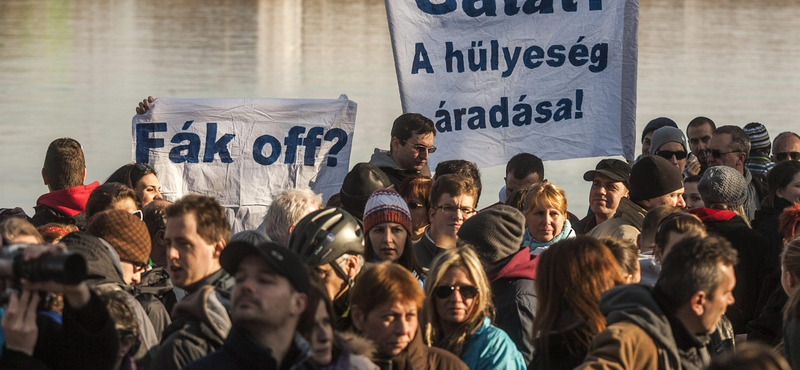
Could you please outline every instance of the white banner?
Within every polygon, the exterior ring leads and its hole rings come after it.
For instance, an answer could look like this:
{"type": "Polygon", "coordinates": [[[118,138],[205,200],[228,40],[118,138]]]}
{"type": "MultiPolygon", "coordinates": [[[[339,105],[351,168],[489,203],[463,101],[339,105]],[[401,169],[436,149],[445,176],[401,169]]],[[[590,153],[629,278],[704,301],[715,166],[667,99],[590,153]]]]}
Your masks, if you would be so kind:
{"type": "Polygon", "coordinates": [[[274,195],[286,188],[307,188],[324,195],[325,200],[340,190],[343,179],[348,170],[356,115],[356,104],[343,95],[339,99],[321,100],[269,99],[156,99],[148,113],[133,117],[133,158],[138,163],[148,163],[156,169],[165,199],[174,200],[186,194],[195,193],[213,196],[225,207],[234,232],[258,228],[274,195]]]}
{"type": "Polygon", "coordinates": [[[506,164],[513,155],[522,152],[532,153],[545,160],[621,155],[630,160],[634,159],[638,8],[638,0],[604,1],[599,0],[385,0],[402,103],[403,111],[420,113],[434,120],[437,132],[436,145],[439,149],[429,160],[432,169],[440,160],[467,159],[482,167],[506,164]]]}

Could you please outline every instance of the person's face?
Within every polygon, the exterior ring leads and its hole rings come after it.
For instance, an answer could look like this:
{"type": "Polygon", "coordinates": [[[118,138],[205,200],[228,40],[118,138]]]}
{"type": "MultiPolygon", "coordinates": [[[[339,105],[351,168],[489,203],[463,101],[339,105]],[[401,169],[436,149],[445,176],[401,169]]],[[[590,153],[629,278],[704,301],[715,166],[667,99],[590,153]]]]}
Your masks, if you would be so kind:
{"type": "Polygon", "coordinates": [[[174,285],[180,288],[184,289],[194,283],[199,281],[217,271],[221,268],[218,261],[219,253],[224,245],[218,245],[223,242],[209,242],[203,239],[197,231],[197,223],[194,213],[188,213],[181,216],[168,218],[166,227],[165,240],[168,244],[167,251],[167,258],[168,270],[174,285]]]}
{"type": "Polygon", "coordinates": [[[595,173],[590,190],[589,197],[590,208],[594,214],[602,214],[611,217],[615,213],[621,199],[628,194],[628,191],[622,182],[616,181],[602,174],[595,173]]]}
{"type": "Polygon", "coordinates": [[[428,133],[420,135],[414,133],[404,143],[394,136],[392,139],[392,158],[396,161],[398,165],[404,169],[411,169],[419,171],[424,167],[427,161],[429,152],[424,149],[419,149],[415,147],[420,145],[429,148],[434,147],[434,137],[433,133],[428,133]]]}
{"type": "Polygon", "coordinates": [[[400,223],[386,222],[373,226],[369,231],[368,236],[370,240],[372,248],[376,256],[382,261],[389,261],[394,262],[398,260],[403,253],[408,234],[403,226],[400,223]]]}
{"type": "Polygon", "coordinates": [[[788,160],[792,160],[791,156],[788,156],[782,160],[779,160],[778,157],[781,153],[792,153],[790,152],[800,153],[800,139],[790,134],[781,136],[775,143],[775,147],[772,149],[773,157],[773,161],[777,163],[788,160]]]}
{"type": "Polygon", "coordinates": [[[336,299],[342,288],[344,281],[335,271],[330,264],[319,265],[313,268],[318,274],[329,296],[332,301],[336,299]]]}
{"type": "Polygon", "coordinates": [[[696,182],[689,182],[684,184],[684,189],[685,191],[683,195],[684,203],[686,204],[686,208],[690,209],[701,208],[705,207],[704,202],[701,197],[698,190],[696,182]]]}
{"type": "Polygon", "coordinates": [[[134,189],[135,192],[141,201],[143,207],[150,203],[155,199],[163,199],[161,193],[160,194],[161,188],[160,183],[155,175],[151,173],[146,175],[141,178],[139,182],[134,189]]]}
{"type": "Polygon", "coordinates": [[[712,136],[707,148],[710,152],[717,150],[722,153],[718,159],[712,155],[708,155],[708,166],[718,166],[722,165],[734,168],[739,169],[743,166],[744,158],[745,153],[739,152],[734,152],[729,146],[731,142],[731,134],[718,134],[712,136]]]}
{"type": "MultiPolygon", "coordinates": [[[[674,142],[669,142],[664,144],[654,152],[682,152],[685,150],[681,144],[674,142]]],[[[674,154],[670,158],[666,158],[672,165],[679,169],[682,173],[686,165],[687,158],[685,155],[682,159],[678,159],[674,154]]]]}
{"type": "Polygon", "coordinates": [[[125,284],[139,284],[141,281],[141,274],[145,269],[137,266],[130,262],[124,261],[120,261],[120,264],[122,272],[122,277],[125,284]]]}
{"type": "Polygon", "coordinates": [[[384,357],[392,357],[402,352],[415,337],[418,327],[418,308],[414,301],[399,300],[381,304],[365,315],[354,306],[354,325],[370,340],[375,344],[378,354],[384,357]]]}
{"type": "Polygon", "coordinates": [[[713,130],[710,124],[704,124],[700,126],[688,128],[687,135],[691,152],[696,156],[701,164],[707,164],[707,158],[704,151],[707,147],[712,135],[713,130]]]}
{"type": "Polygon", "coordinates": [[[263,327],[280,327],[286,324],[293,317],[299,316],[305,308],[306,298],[305,294],[295,291],[288,279],[276,273],[263,258],[257,255],[250,255],[242,259],[234,274],[235,282],[231,295],[231,317],[233,323],[246,327],[258,326],[263,327]]]}
{"type": "Polygon", "coordinates": [[[310,342],[313,353],[311,360],[314,364],[322,366],[330,364],[332,360],[333,330],[330,317],[326,308],[324,301],[320,301],[317,306],[314,318],[314,323],[311,334],[310,342]]]}
{"type": "Polygon", "coordinates": [[[653,130],[645,135],[643,140],[642,141],[642,156],[645,156],[650,155],[651,140],[654,132],[653,130]]]}
{"type": "Polygon", "coordinates": [[[125,197],[112,204],[110,209],[121,210],[125,211],[129,213],[132,213],[138,210],[138,208],[134,199],[125,197]]]}
{"type": "Polygon", "coordinates": [[[532,173],[522,179],[517,179],[511,172],[506,175],[505,179],[506,192],[506,196],[510,198],[514,191],[533,185],[542,181],[542,180],[536,172],[532,173]]]}
{"type": "Polygon", "coordinates": [[[721,282],[714,291],[712,297],[708,297],[703,304],[703,312],[700,318],[706,334],[714,331],[717,325],[728,306],[733,304],[735,300],[732,293],[736,283],[733,266],[718,263],[717,266],[722,278],[721,282]]]}
{"type": "Polygon", "coordinates": [[[679,208],[684,208],[686,204],[685,203],[683,197],[684,191],[684,187],[677,190],[668,194],[642,201],[648,211],[662,205],[667,205],[679,208]]]}
{"type": "Polygon", "coordinates": [[[790,202],[796,203],[800,204],[800,172],[793,177],[793,178],[789,184],[786,187],[777,189],[776,195],[790,202]]]}
{"type": "Polygon", "coordinates": [[[428,209],[423,201],[419,199],[409,199],[407,201],[412,219],[412,226],[414,230],[417,230],[423,228],[429,224],[430,222],[428,215],[428,209]]]}
{"type": "Polygon", "coordinates": [[[433,208],[429,210],[429,216],[431,223],[431,227],[436,233],[450,235],[455,237],[457,232],[465,220],[475,214],[475,199],[470,195],[464,194],[453,197],[449,194],[444,193],[440,197],[437,203],[433,208]]]}
{"type": "MultiPolygon", "coordinates": [[[[474,308],[476,297],[466,298],[459,289],[449,291],[452,293],[446,298],[434,297],[435,303],[435,308],[441,320],[451,324],[457,324],[464,323],[468,319],[474,308]]],[[[450,286],[462,287],[467,286],[474,287],[475,283],[470,279],[466,269],[463,267],[451,267],[445,273],[437,286],[452,287],[450,286]]]]}
{"type": "Polygon", "coordinates": [[[526,223],[530,233],[536,241],[543,242],[549,242],[559,234],[562,230],[567,216],[559,210],[548,205],[543,204],[540,200],[534,208],[525,213],[526,223]]]}

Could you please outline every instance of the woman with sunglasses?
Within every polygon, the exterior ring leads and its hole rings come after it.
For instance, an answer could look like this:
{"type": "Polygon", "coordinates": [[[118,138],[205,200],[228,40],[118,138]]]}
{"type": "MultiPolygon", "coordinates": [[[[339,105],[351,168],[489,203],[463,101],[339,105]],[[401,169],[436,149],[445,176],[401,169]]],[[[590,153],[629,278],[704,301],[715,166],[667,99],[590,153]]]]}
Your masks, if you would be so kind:
{"type": "Polygon", "coordinates": [[[406,178],[400,186],[398,192],[407,203],[411,214],[412,224],[412,228],[410,231],[410,237],[412,242],[416,242],[422,238],[425,228],[430,225],[429,210],[429,199],[432,183],[431,178],[421,175],[414,175],[406,178]]]}
{"type": "Polygon", "coordinates": [[[494,313],[489,283],[477,254],[468,245],[444,251],[433,260],[426,287],[426,298],[421,318],[425,342],[429,345],[447,350],[461,358],[471,370],[490,369],[525,369],[526,365],[520,352],[507,334],[492,324],[494,313]]]}
{"type": "Polygon", "coordinates": [[[523,211],[526,221],[526,230],[523,238],[522,247],[529,247],[532,255],[539,255],[551,245],[559,241],[569,238],[574,238],[576,234],[567,218],[567,201],[564,191],[551,183],[539,183],[530,187],[524,199],[523,211]]]}
{"type": "Polygon", "coordinates": [[[412,221],[410,212],[406,203],[397,192],[391,189],[377,189],[368,199],[364,212],[363,225],[366,232],[365,239],[365,259],[369,262],[379,262],[388,261],[399,264],[414,274],[420,281],[424,280],[425,273],[417,261],[409,233],[412,228],[412,221]]]}
{"type": "Polygon", "coordinates": [[[619,266],[610,250],[596,239],[586,236],[578,237],[560,242],[543,252],[539,257],[536,284],[539,304],[536,308],[533,328],[535,355],[529,368],[538,370],[551,369],[572,369],[581,364],[595,335],[605,329],[605,319],[599,308],[600,294],[613,287],[624,283],[619,266]]]}
{"type": "Polygon", "coordinates": [[[800,162],[794,161],[784,161],[772,168],[767,175],[767,183],[769,187],[769,194],[762,200],[761,209],[756,212],[752,223],[753,229],[770,239],[770,264],[777,267],[779,253],[784,249],[784,236],[779,232],[779,218],[784,209],[794,204],[800,204],[800,162]]]}
{"type": "Polygon", "coordinates": [[[163,199],[161,193],[161,186],[157,177],[157,174],[154,168],[146,164],[139,163],[125,164],[117,170],[107,179],[105,183],[116,182],[125,185],[134,190],[141,203],[142,208],[156,199],[163,199]]]}

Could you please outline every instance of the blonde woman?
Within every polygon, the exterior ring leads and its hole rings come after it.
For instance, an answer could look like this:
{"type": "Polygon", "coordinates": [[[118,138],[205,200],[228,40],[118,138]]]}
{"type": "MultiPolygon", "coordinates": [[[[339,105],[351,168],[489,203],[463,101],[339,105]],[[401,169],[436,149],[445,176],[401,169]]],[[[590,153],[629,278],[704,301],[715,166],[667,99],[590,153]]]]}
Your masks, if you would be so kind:
{"type": "Polygon", "coordinates": [[[576,233],[568,219],[567,200],[564,191],[551,183],[542,183],[531,186],[525,196],[523,213],[526,220],[526,229],[522,243],[522,247],[529,247],[532,255],[539,255],[551,245],[559,241],[575,237],[576,233]]]}
{"type": "Polygon", "coordinates": [[[489,283],[482,266],[475,252],[468,246],[445,250],[433,260],[426,285],[426,296],[422,316],[425,343],[429,345],[447,350],[460,357],[471,370],[488,369],[525,369],[526,365],[521,354],[505,332],[491,324],[494,314],[489,283]]]}

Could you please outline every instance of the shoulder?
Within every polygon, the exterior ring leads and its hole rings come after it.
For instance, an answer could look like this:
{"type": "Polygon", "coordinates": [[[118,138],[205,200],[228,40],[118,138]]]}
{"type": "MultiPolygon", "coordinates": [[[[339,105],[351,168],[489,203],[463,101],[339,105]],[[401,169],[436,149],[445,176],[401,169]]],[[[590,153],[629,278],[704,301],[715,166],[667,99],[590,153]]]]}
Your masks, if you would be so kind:
{"type": "Polygon", "coordinates": [[[465,363],[458,357],[448,351],[434,347],[428,347],[427,350],[428,364],[431,366],[430,369],[468,369],[465,363]]]}
{"type": "Polygon", "coordinates": [[[190,363],[190,364],[182,368],[184,370],[191,370],[214,369],[218,370],[233,369],[238,369],[240,368],[226,352],[222,351],[217,351],[190,363]]]}

